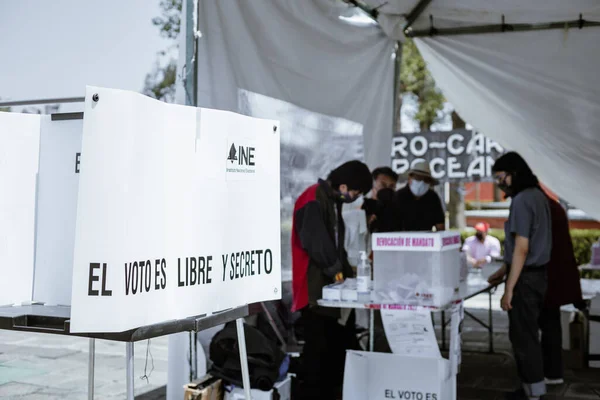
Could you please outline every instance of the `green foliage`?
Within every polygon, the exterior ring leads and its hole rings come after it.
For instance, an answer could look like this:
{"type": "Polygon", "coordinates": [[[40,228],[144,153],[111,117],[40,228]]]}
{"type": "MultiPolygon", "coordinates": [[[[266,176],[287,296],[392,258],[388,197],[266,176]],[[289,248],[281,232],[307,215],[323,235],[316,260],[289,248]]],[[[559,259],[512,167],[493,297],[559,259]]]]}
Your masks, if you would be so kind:
{"type": "Polygon", "coordinates": [[[177,69],[177,60],[171,59],[167,65],[163,67],[157,62],[153,71],[146,76],[143,93],[148,96],[167,102],[173,102],[175,99],[175,88],[177,69]]]}
{"type": "Polygon", "coordinates": [[[176,39],[180,32],[181,24],[182,6],[183,0],[160,0],[161,15],[152,19],[153,25],[159,27],[161,36],[170,39],[176,39]]]}
{"type": "MultiPolygon", "coordinates": [[[[0,112],[10,112],[11,110],[11,108],[9,107],[0,107],[0,112]]],[[[0,100],[2,99],[0,96],[0,100]]]]}
{"type": "Polygon", "coordinates": [[[590,262],[591,252],[591,245],[599,239],[600,235],[600,230],[581,230],[571,230],[571,235],[573,243],[574,249],[575,257],[579,265],[586,264],[590,262]]]}
{"type": "MultiPolygon", "coordinates": [[[[591,247],[600,237],[600,230],[592,230],[572,229],[570,232],[573,244],[575,257],[578,265],[588,264],[591,256],[591,247]]],[[[499,239],[503,247],[505,236],[503,230],[494,229],[490,229],[489,234],[499,239]]],[[[586,271],[581,276],[585,278],[600,279],[600,271],[586,271]]],[[[463,242],[467,237],[471,236],[475,233],[472,231],[461,231],[461,237],[463,242]]]]}
{"type": "Polygon", "coordinates": [[[414,118],[420,123],[421,129],[427,129],[440,118],[444,106],[445,100],[440,90],[437,88],[434,80],[427,68],[426,64],[413,41],[409,39],[403,44],[400,76],[401,82],[401,91],[404,93],[410,93],[414,95],[418,98],[418,110],[414,118]]]}
{"type": "MultiPolygon", "coordinates": [[[[165,63],[165,60],[168,56],[166,51],[162,51],[157,54],[157,60],[153,69],[150,73],[146,75],[143,93],[151,97],[167,102],[174,102],[175,98],[177,70],[177,61],[174,57],[170,57],[165,63]]],[[[160,35],[171,40],[175,41],[180,33],[181,27],[181,20],[183,0],[160,0],[161,15],[152,19],[152,23],[159,28],[160,35]]],[[[175,43],[170,49],[176,48],[178,43],[175,43]]]]}

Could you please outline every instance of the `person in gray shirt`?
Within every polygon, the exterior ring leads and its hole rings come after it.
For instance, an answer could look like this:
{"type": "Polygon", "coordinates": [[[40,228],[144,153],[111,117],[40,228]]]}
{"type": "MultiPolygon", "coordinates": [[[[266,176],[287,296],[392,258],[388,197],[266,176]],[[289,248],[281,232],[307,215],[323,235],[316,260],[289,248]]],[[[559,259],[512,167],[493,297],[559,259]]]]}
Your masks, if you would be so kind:
{"type": "Polygon", "coordinates": [[[522,157],[516,153],[510,151],[498,159],[492,169],[496,181],[507,197],[512,198],[508,220],[505,224],[505,263],[497,272],[490,277],[490,283],[507,277],[504,294],[501,301],[501,308],[509,313],[509,334],[514,353],[518,371],[523,387],[507,397],[514,399],[538,399],[546,393],[542,348],[539,337],[539,322],[544,303],[547,285],[546,265],[550,260],[552,242],[551,217],[548,199],[542,191],[537,178],[522,157]]]}

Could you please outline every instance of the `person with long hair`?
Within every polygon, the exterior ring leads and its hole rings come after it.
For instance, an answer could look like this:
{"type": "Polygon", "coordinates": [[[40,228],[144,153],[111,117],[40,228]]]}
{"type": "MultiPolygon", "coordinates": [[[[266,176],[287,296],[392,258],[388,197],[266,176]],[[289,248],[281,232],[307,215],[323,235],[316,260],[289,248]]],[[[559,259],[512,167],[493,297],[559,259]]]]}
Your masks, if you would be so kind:
{"type": "Polygon", "coordinates": [[[509,335],[515,357],[518,373],[522,383],[522,388],[508,395],[507,398],[518,399],[538,399],[546,393],[543,353],[539,336],[541,316],[547,289],[547,274],[546,267],[550,260],[552,244],[552,231],[550,207],[546,196],[539,186],[539,181],[523,158],[515,152],[509,152],[500,157],[491,169],[500,188],[511,200],[509,217],[505,224],[505,253],[503,266],[489,278],[490,282],[496,281],[506,276],[505,292],[501,300],[501,308],[509,313],[509,335]]]}

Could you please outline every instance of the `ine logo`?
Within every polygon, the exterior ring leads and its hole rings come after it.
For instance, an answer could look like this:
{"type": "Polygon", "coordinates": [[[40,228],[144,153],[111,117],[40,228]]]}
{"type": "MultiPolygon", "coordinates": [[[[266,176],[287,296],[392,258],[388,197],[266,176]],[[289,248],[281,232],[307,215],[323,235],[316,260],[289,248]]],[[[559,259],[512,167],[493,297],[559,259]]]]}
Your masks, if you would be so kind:
{"type": "Polygon", "coordinates": [[[255,147],[250,146],[238,145],[231,143],[227,157],[227,172],[232,173],[255,173],[255,164],[256,151],[255,147]]]}
{"type": "Polygon", "coordinates": [[[231,146],[227,160],[231,161],[231,163],[238,160],[237,155],[236,157],[237,151],[235,147],[235,146],[234,142],[231,146]]]}
{"type": "Polygon", "coordinates": [[[235,143],[232,143],[229,152],[227,159],[229,161],[233,164],[235,160],[237,165],[255,166],[255,160],[254,162],[255,152],[255,148],[253,147],[240,146],[237,149],[235,143]],[[239,158],[237,157],[239,153],[239,158]]]}

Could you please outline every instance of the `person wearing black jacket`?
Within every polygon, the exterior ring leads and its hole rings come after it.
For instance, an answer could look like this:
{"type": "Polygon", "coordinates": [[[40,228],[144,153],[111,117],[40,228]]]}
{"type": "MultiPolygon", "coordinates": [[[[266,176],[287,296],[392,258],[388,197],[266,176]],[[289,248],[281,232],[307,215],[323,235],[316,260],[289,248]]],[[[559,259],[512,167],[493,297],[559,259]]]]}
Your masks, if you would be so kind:
{"type": "Polygon", "coordinates": [[[305,190],[295,203],[292,236],[293,297],[292,312],[300,311],[304,324],[304,337],[305,341],[301,361],[302,365],[299,374],[301,399],[317,399],[330,400],[336,398],[342,386],[346,349],[359,349],[355,333],[355,313],[335,308],[318,307],[317,301],[322,297],[322,288],[327,285],[354,276],[344,248],[345,227],[342,215],[342,204],[353,202],[362,194],[366,194],[372,187],[371,175],[367,166],[359,161],[350,161],[340,166],[331,172],[326,180],[322,180],[305,190]]]}

